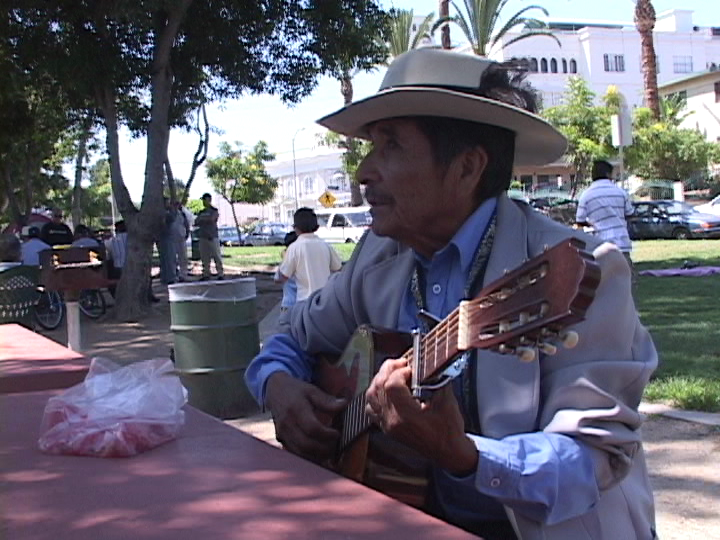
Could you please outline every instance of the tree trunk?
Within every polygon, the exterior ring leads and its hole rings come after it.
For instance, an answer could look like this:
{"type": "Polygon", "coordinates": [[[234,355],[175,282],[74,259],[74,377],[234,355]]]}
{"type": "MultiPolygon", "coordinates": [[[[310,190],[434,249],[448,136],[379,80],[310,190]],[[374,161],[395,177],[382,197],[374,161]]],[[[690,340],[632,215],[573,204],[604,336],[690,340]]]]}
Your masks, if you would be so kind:
{"type": "MultiPolygon", "coordinates": [[[[441,28],[441,45],[443,49],[451,49],[450,31],[449,24],[445,23],[441,28]]],[[[439,18],[448,17],[449,15],[449,0],[439,0],[439,18]]]]}
{"type": "MultiPolygon", "coordinates": [[[[341,93],[343,97],[343,103],[347,106],[352,102],[354,91],[352,82],[352,78],[349,72],[345,71],[340,78],[341,86],[341,93]]],[[[363,198],[360,185],[356,178],[350,178],[350,193],[351,195],[350,206],[359,206],[363,204],[363,198]]],[[[346,154],[355,152],[355,142],[354,138],[348,136],[345,140],[346,154]]]]}
{"type": "Polygon", "coordinates": [[[81,185],[85,160],[87,155],[87,145],[90,135],[90,128],[89,123],[86,119],[81,128],[80,137],[78,143],[78,150],[76,158],[74,183],[72,197],[72,203],[71,218],[74,227],[81,223],[82,215],[82,187],[81,185]]]}
{"type": "Polygon", "coordinates": [[[654,118],[660,119],[660,108],[658,92],[656,59],[653,40],[653,31],[656,20],[656,16],[654,8],[650,0],[637,0],[636,4],[634,17],[636,26],[641,38],[641,59],[644,82],[645,104],[653,113],[654,118]]]}
{"type": "MultiPolygon", "coordinates": [[[[151,116],[147,136],[148,141],[143,195],[140,211],[135,210],[119,172],[119,163],[115,164],[111,161],[111,173],[117,168],[117,174],[112,174],[113,191],[122,186],[123,196],[118,198],[118,204],[128,227],[128,256],[117,291],[116,317],[123,321],[137,321],[149,310],[149,292],[154,232],[161,230],[164,224],[163,185],[164,170],[169,136],[169,110],[171,102],[173,76],[170,61],[171,50],[180,25],[192,0],[183,0],[174,3],[167,13],[158,15],[154,46],[151,79],[151,116]]],[[[113,135],[117,140],[117,125],[113,135]]]]}

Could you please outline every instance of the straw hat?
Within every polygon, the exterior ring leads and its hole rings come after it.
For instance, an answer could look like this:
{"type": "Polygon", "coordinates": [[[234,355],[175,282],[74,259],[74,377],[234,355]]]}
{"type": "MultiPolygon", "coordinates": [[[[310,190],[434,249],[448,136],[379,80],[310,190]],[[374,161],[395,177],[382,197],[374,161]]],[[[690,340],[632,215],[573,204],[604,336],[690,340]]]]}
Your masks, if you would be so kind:
{"type": "Polygon", "coordinates": [[[345,135],[368,139],[366,125],[380,120],[400,117],[431,116],[454,118],[502,127],[516,133],[514,165],[540,165],[550,163],[561,157],[566,149],[568,143],[562,134],[542,118],[517,107],[492,99],[479,96],[470,92],[477,90],[483,72],[495,62],[475,55],[456,53],[440,49],[422,48],[410,51],[398,56],[389,67],[378,92],[373,96],[354,102],[339,110],[320,119],[318,123],[331,130],[345,135]]]}

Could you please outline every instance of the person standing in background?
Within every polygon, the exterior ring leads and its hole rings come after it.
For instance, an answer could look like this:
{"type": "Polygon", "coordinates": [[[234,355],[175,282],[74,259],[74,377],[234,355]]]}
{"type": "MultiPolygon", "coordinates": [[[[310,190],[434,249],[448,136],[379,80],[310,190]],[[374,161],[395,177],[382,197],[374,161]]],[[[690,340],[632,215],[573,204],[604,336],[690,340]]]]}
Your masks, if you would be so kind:
{"type": "Polygon", "coordinates": [[[289,246],[279,269],[280,279],[285,280],[295,278],[297,282],[297,302],[305,299],[312,293],[326,284],[332,272],[340,271],[342,266],[341,259],[335,250],[322,239],[314,234],[318,227],[317,215],[311,208],[299,208],[294,215],[294,229],[297,235],[297,240],[289,246]]]}
{"type": "Polygon", "coordinates": [[[185,209],[179,201],[174,202],[174,213],[172,223],[170,227],[170,240],[173,245],[173,252],[175,259],[173,262],[176,272],[177,280],[183,282],[187,279],[188,267],[187,248],[186,241],[190,234],[190,225],[192,221],[192,216],[187,209],[185,209]]]}
{"type": "Polygon", "coordinates": [[[633,213],[633,207],[627,192],[615,184],[611,179],[613,168],[609,162],[602,160],[597,160],[593,163],[592,172],[592,184],[580,195],[576,216],[576,222],[578,226],[592,226],[594,233],[600,240],[613,243],[621,250],[632,270],[633,266],[631,259],[632,244],[629,236],[626,217],[633,213]]]}
{"type": "Polygon", "coordinates": [[[71,229],[62,221],[63,217],[63,213],[61,209],[55,207],[52,211],[52,221],[44,224],[40,232],[40,239],[49,245],[53,247],[57,245],[71,245],[74,239],[71,229]]]}
{"type": "MultiPolygon", "coordinates": [[[[279,283],[284,282],[283,287],[283,294],[281,302],[281,312],[285,312],[297,302],[297,284],[295,278],[283,279],[283,278],[280,272],[280,267],[275,271],[274,280],[279,283]]],[[[284,244],[286,248],[282,253],[282,257],[284,258],[288,247],[297,240],[298,235],[294,230],[285,235],[284,244]]]]}
{"type": "Polygon", "coordinates": [[[219,217],[219,211],[211,204],[212,196],[208,193],[204,193],[201,198],[203,205],[203,209],[198,214],[195,219],[195,224],[198,228],[198,243],[202,265],[202,275],[201,280],[207,280],[211,278],[210,263],[212,258],[214,262],[217,275],[217,279],[224,279],[224,272],[219,241],[217,224],[219,217]]]}

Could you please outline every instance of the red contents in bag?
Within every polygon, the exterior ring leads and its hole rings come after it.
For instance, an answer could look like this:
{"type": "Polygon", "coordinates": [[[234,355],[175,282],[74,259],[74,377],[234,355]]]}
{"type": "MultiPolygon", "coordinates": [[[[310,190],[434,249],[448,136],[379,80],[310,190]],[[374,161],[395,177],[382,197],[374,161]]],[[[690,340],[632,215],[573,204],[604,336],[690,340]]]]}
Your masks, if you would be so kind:
{"type": "Polygon", "coordinates": [[[186,393],[177,378],[169,374],[173,368],[169,360],[152,360],[120,368],[106,361],[96,365],[95,360],[85,381],[50,399],[44,412],[39,443],[40,450],[47,453],[105,457],[129,457],[145,451],[176,438],[184,422],[184,414],[181,408],[186,401],[186,393]]]}

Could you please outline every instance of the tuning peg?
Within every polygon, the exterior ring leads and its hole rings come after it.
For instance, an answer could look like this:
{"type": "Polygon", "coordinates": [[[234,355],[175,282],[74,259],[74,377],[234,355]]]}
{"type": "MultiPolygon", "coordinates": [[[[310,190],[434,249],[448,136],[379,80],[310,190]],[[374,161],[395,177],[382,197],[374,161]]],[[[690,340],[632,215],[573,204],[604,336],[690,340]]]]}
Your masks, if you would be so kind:
{"type": "Polygon", "coordinates": [[[528,347],[518,347],[515,351],[515,353],[519,358],[522,362],[528,363],[533,361],[536,357],[536,352],[534,348],[528,347]]]}
{"type": "Polygon", "coordinates": [[[570,331],[561,335],[561,340],[565,348],[570,349],[574,348],[578,344],[579,340],[579,334],[574,331],[570,331]]]}
{"type": "Polygon", "coordinates": [[[553,355],[557,353],[557,347],[548,342],[543,342],[539,344],[539,349],[544,353],[549,355],[553,355]]]}

